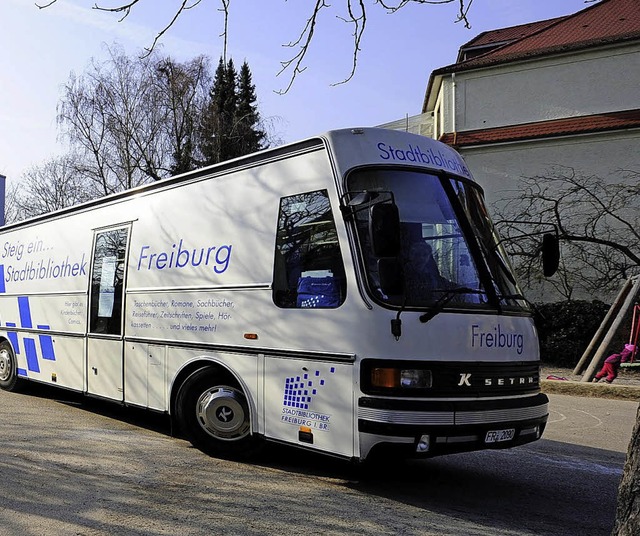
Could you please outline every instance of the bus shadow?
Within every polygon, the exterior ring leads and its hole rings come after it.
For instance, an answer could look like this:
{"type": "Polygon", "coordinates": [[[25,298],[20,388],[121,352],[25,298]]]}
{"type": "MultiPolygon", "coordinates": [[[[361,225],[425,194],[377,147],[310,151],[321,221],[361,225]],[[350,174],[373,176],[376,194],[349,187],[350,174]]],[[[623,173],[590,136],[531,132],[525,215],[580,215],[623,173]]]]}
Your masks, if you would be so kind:
{"type": "Polygon", "coordinates": [[[336,484],[358,492],[411,506],[428,512],[456,518],[486,528],[486,533],[565,535],[573,534],[608,535],[613,527],[618,488],[625,459],[625,454],[541,439],[538,443],[509,450],[490,450],[419,460],[380,460],[359,465],[304,451],[274,449],[260,462],[274,468],[332,480],[336,484]]]}
{"type": "Polygon", "coordinates": [[[107,400],[84,395],[78,392],[63,389],[45,384],[40,384],[33,382],[26,382],[20,386],[19,394],[43,398],[84,411],[129,424],[133,426],[148,430],[168,436],[172,435],[171,425],[169,416],[165,414],[131,406],[127,406],[107,400]]]}

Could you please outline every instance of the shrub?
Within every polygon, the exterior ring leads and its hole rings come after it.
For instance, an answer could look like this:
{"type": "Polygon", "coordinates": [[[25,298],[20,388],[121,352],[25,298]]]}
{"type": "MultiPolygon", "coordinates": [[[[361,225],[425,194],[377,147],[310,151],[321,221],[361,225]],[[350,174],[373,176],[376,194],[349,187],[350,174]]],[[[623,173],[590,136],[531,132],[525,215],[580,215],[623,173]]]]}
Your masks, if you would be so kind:
{"type": "MultiPolygon", "coordinates": [[[[541,304],[537,305],[537,312],[535,321],[540,341],[540,347],[541,359],[544,364],[572,368],[576,365],[600,326],[609,309],[609,305],[597,300],[591,301],[573,301],[567,301],[541,304]]],[[[616,340],[615,347],[621,346],[627,340],[620,334],[620,341],[616,340]]]]}

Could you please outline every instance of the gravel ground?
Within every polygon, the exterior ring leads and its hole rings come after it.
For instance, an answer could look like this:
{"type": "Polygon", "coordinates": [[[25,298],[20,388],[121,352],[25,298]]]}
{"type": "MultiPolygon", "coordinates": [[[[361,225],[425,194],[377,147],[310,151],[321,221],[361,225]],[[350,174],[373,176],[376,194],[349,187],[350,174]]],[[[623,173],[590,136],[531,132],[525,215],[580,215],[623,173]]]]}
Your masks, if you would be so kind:
{"type": "MultiPolygon", "coordinates": [[[[565,378],[572,381],[581,381],[582,377],[582,374],[578,375],[573,374],[573,369],[543,365],[541,371],[541,380],[552,379],[547,376],[556,376],[560,378],[565,378]]],[[[640,386],[640,367],[636,368],[621,368],[618,377],[614,380],[613,385],[625,385],[640,386]]]]}
{"type": "Polygon", "coordinates": [[[611,385],[604,382],[595,383],[589,382],[582,382],[582,375],[573,375],[573,369],[543,365],[541,369],[541,387],[543,392],[579,396],[598,397],[637,401],[640,402],[640,367],[628,368],[621,368],[618,376],[611,385]]]}

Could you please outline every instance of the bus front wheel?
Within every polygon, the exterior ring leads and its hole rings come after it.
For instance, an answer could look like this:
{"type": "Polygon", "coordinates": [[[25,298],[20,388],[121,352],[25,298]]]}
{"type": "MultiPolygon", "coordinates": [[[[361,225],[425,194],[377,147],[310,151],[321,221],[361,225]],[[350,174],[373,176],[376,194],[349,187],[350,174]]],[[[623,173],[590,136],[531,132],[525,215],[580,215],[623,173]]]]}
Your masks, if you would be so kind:
{"type": "Polygon", "coordinates": [[[250,411],[245,395],[236,383],[212,367],[205,367],[195,371],[185,380],[178,392],[176,402],[176,412],[179,425],[192,443],[199,448],[213,455],[245,455],[252,452],[255,442],[251,434],[250,411]]]}
{"type": "Polygon", "coordinates": [[[14,352],[10,344],[6,341],[2,341],[0,344],[0,389],[7,391],[13,391],[17,389],[18,380],[17,371],[17,366],[14,352]]]}

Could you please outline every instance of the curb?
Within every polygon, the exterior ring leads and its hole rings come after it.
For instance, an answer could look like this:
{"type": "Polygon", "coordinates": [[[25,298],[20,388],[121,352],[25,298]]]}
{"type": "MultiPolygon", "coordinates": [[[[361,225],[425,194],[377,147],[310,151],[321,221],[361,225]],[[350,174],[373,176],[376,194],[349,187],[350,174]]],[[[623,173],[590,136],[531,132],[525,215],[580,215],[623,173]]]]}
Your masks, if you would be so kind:
{"type": "Polygon", "coordinates": [[[557,394],[573,396],[607,398],[621,400],[635,401],[640,402],[640,386],[624,385],[612,385],[600,383],[579,382],[567,380],[547,380],[541,379],[540,382],[541,391],[546,394],[557,394]]]}

